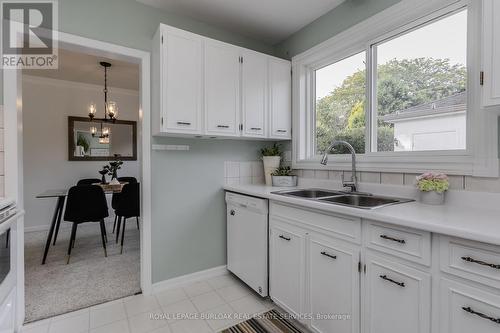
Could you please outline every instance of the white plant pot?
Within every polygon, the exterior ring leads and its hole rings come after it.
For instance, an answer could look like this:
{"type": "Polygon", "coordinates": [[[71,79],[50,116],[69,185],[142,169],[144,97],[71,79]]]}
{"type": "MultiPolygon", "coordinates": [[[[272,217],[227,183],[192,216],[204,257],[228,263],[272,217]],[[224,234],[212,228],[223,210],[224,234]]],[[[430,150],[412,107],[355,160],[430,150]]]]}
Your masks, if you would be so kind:
{"type": "Polygon", "coordinates": [[[439,193],[434,191],[430,191],[426,192],[421,190],[420,195],[420,201],[425,204],[434,205],[443,205],[445,201],[445,192],[439,193]]]}
{"type": "Polygon", "coordinates": [[[281,156],[262,156],[264,168],[265,180],[267,186],[272,186],[272,179],[271,175],[280,165],[281,156]]]}

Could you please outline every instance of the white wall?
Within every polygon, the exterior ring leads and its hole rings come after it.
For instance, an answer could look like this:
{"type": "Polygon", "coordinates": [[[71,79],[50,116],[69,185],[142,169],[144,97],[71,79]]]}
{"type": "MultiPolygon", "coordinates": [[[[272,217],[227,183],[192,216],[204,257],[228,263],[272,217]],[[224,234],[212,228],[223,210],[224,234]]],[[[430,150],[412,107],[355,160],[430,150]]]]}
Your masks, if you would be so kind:
{"type": "Polygon", "coordinates": [[[398,141],[400,145],[395,145],[395,151],[449,150],[466,148],[466,117],[465,112],[457,113],[440,114],[429,117],[424,117],[394,121],[394,136],[398,141]]]}
{"type": "MultiPolygon", "coordinates": [[[[23,135],[24,180],[25,224],[27,230],[36,230],[49,226],[57,199],[37,199],[36,195],[48,189],[63,189],[71,187],[81,178],[100,178],[98,171],[108,162],[100,161],[68,161],[68,116],[86,116],[88,104],[92,101],[96,102],[98,106],[98,112],[97,117],[103,117],[102,103],[98,102],[103,100],[103,87],[99,86],[23,75],[23,135]]],[[[138,121],[139,96],[138,92],[114,88],[110,88],[110,99],[117,102],[119,109],[118,119],[138,121]]],[[[137,161],[126,161],[119,172],[119,176],[133,176],[139,178],[139,166],[137,161]]]]}

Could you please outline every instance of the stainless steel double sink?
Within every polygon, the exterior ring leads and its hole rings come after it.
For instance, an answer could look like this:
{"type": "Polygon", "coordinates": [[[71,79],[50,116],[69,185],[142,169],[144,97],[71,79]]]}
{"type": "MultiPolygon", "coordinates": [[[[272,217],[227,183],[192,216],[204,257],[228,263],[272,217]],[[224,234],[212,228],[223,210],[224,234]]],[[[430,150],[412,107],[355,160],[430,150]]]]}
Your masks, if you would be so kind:
{"type": "Polygon", "coordinates": [[[274,194],[317,201],[327,203],[364,209],[373,209],[391,205],[414,201],[413,199],[399,198],[374,195],[367,193],[338,191],[322,189],[300,189],[296,190],[287,190],[272,192],[274,194]]]}

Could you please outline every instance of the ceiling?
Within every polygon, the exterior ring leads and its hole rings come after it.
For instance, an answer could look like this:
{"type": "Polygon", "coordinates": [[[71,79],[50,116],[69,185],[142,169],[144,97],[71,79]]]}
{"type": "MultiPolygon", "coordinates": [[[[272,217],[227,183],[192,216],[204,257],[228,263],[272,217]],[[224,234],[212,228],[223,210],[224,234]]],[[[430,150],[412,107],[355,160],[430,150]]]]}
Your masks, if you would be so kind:
{"type": "Polygon", "coordinates": [[[272,45],[282,41],[294,33],[340,4],[346,0],[225,0],[136,0],[139,2],[177,14],[185,16],[231,31],[259,40],[272,45]]]}
{"type": "Polygon", "coordinates": [[[108,71],[108,86],[139,91],[139,66],[136,64],[99,57],[82,53],[79,53],[62,49],[58,49],[59,62],[57,70],[23,70],[23,74],[42,77],[71,81],[90,84],[104,85],[104,71],[103,67],[99,65],[99,61],[106,61],[112,64],[108,71]]]}

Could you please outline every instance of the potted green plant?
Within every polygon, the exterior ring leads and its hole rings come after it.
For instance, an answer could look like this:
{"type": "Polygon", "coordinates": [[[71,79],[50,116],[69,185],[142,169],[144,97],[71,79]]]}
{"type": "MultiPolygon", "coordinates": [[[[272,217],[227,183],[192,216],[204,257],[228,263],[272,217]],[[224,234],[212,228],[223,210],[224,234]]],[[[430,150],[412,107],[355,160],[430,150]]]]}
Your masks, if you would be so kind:
{"type": "Polygon", "coordinates": [[[292,187],[297,186],[297,176],[291,174],[292,172],[291,168],[287,166],[279,166],[272,174],[272,185],[274,186],[287,187],[292,187]]]}
{"type": "Polygon", "coordinates": [[[271,186],[272,184],[272,179],[271,175],[280,165],[282,153],[281,146],[280,144],[275,143],[270,147],[266,147],[261,149],[262,159],[263,160],[265,179],[266,185],[271,186]]]}
{"type": "Polygon", "coordinates": [[[108,165],[104,166],[104,169],[106,169],[108,173],[111,177],[110,185],[115,185],[119,184],[117,173],[118,170],[121,169],[121,165],[124,163],[121,160],[117,159],[114,161],[109,163],[108,165]]]}
{"type": "Polygon", "coordinates": [[[420,192],[420,201],[425,204],[440,205],[444,203],[445,199],[445,193],[449,188],[449,181],[447,175],[440,173],[434,173],[428,172],[416,177],[416,184],[420,192]]]}
{"type": "Polygon", "coordinates": [[[85,156],[85,154],[89,152],[90,144],[88,140],[81,134],[78,134],[77,141],[75,149],[75,156],[81,156],[81,157],[85,156]]]}

